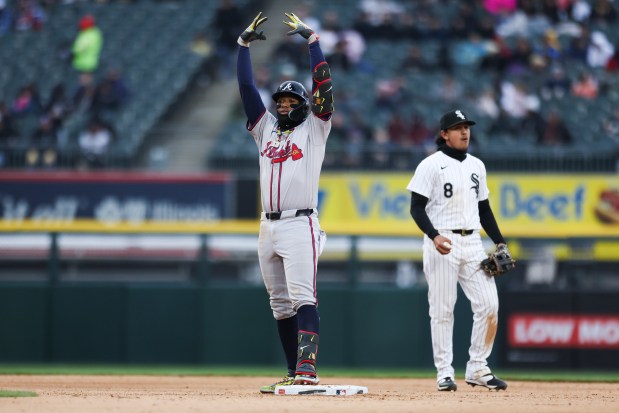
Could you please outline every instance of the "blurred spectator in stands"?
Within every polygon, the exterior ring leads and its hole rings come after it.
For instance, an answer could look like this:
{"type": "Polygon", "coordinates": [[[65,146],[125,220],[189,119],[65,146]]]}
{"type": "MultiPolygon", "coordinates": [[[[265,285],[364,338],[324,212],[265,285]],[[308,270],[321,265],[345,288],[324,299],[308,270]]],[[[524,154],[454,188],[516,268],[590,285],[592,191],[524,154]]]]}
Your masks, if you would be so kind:
{"type": "Polygon", "coordinates": [[[572,143],[573,139],[569,130],[562,118],[559,111],[555,110],[551,110],[548,114],[538,136],[538,143],[542,145],[555,146],[561,146],[572,143]]]}
{"type": "Polygon", "coordinates": [[[403,72],[414,72],[412,73],[422,72],[430,69],[431,65],[427,62],[423,55],[420,47],[416,44],[413,44],[408,47],[407,52],[401,64],[400,69],[403,72]]]}
{"type": "Polygon", "coordinates": [[[529,35],[528,28],[528,18],[525,12],[519,10],[512,12],[502,12],[497,17],[496,31],[498,35],[505,38],[514,36],[525,37],[529,35]]]}
{"type": "Polygon", "coordinates": [[[424,28],[422,32],[425,38],[431,40],[441,41],[441,42],[449,40],[450,28],[447,24],[447,22],[440,17],[430,13],[427,13],[427,17],[424,28]]]}
{"type": "Polygon", "coordinates": [[[433,87],[432,92],[432,96],[444,103],[449,105],[454,104],[462,99],[464,91],[463,85],[451,74],[447,74],[442,77],[440,82],[433,87]]]}
{"type": "Polygon", "coordinates": [[[395,76],[397,77],[385,79],[378,79],[375,84],[375,107],[378,112],[389,113],[395,110],[408,100],[409,96],[409,93],[406,88],[406,82],[404,78],[400,76],[395,76]]]}
{"type": "Polygon", "coordinates": [[[378,23],[374,25],[374,30],[373,38],[380,39],[390,41],[395,41],[401,38],[401,35],[398,29],[398,25],[397,20],[394,14],[390,13],[386,13],[382,15],[382,19],[378,23]]]}
{"type": "Polygon", "coordinates": [[[13,19],[12,10],[7,4],[6,0],[0,0],[0,36],[2,36],[10,31],[12,27],[12,21],[13,19]]]}
{"type": "Polygon", "coordinates": [[[427,140],[432,138],[433,132],[425,123],[422,117],[419,113],[412,113],[409,121],[407,120],[396,112],[389,121],[387,128],[388,133],[393,144],[401,148],[410,149],[423,145],[427,140]]]}
{"type": "Polygon", "coordinates": [[[82,157],[82,161],[79,167],[86,168],[97,168],[105,166],[107,162],[110,147],[112,143],[114,136],[112,128],[100,118],[93,117],[90,121],[86,129],[79,134],[78,141],[79,146],[82,157]]]}
{"type": "Polygon", "coordinates": [[[570,79],[566,76],[565,72],[561,66],[555,65],[551,70],[550,77],[547,78],[542,87],[540,93],[541,97],[546,100],[555,99],[562,99],[567,96],[568,96],[571,90],[571,84],[570,79]]]}
{"type": "Polygon", "coordinates": [[[490,53],[496,53],[497,50],[493,42],[482,39],[477,32],[471,32],[467,38],[456,42],[453,47],[453,62],[459,66],[466,66],[469,68],[476,68],[480,65],[482,60],[490,53]]]}
{"type": "Polygon", "coordinates": [[[591,11],[590,20],[591,24],[597,24],[606,25],[613,24],[617,19],[617,11],[612,0],[594,0],[591,11]]]}
{"type": "Polygon", "coordinates": [[[399,15],[400,24],[399,26],[399,30],[401,38],[412,40],[417,40],[421,38],[421,32],[419,28],[415,17],[416,16],[409,12],[404,12],[399,15]]]}
{"type": "Polygon", "coordinates": [[[4,101],[0,101],[0,166],[5,166],[8,162],[10,156],[14,149],[18,147],[20,143],[20,133],[14,125],[12,116],[8,107],[4,101]]]}
{"type": "Polygon", "coordinates": [[[479,21],[470,4],[462,2],[457,5],[457,11],[451,18],[448,27],[451,39],[458,41],[469,37],[473,33],[479,34],[479,21]]]}
{"type": "Polygon", "coordinates": [[[495,38],[486,40],[488,47],[488,52],[480,61],[478,68],[484,71],[490,71],[503,74],[511,58],[511,51],[509,46],[505,40],[497,36],[495,38]]]}
{"type": "Polygon", "coordinates": [[[399,2],[391,0],[361,0],[359,7],[363,12],[368,14],[370,24],[376,27],[385,21],[385,15],[398,15],[404,11],[403,7],[399,2]]]}
{"type": "Polygon", "coordinates": [[[569,19],[569,12],[571,8],[571,0],[544,0],[541,7],[543,13],[550,22],[554,25],[569,19]]]}
{"type": "Polygon", "coordinates": [[[331,129],[327,143],[327,147],[324,160],[324,165],[330,167],[335,167],[342,166],[343,157],[344,151],[343,151],[345,139],[348,132],[347,121],[346,116],[340,111],[335,111],[331,119],[331,129]]]}
{"type": "Polygon", "coordinates": [[[280,42],[276,45],[271,54],[271,62],[277,65],[290,64],[294,65],[295,69],[298,70],[305,69],[308,64],[308,60],[306,46],[296,41],[294,36],[284,36],[280,42]]]}
{"type": "Polygon", "coordinates": [[[371,22],[371,17],[369,13],[361,10],[357,14],[353,22],[353,29],[360,33],[366,40],[370,40],[374,38],[374,27],[371,22]]]}
{"type": "Polygon", "coordinates": [[[393,152],[394,154],[396,147],[391,140],[388,132],[385,127],[379,125],[374,128],[371,141],[369,145],[368,159],[367,160],[372,166],[380,168],[385,168],[390,166],[393,152]]]}
{"type": "MultiPolygon", "coordinates": [[[[49,117],[54,127],[57,131],[63,131],[65,120],[69,117],[73,110],[72,103],[67,94],[64,84],[60,83],[53,88],[49,99],[43,108],[44,116],[49,117]]],[[[66,144],[66,134],[59,132],[58,141],[59,146],[62,147],[66,144]]]]}
{"type": "Polygon", "coordinates": [[[619,144],[619,108],[615,108],[613,112],[610,116],[603,120],[603,130],[606,136],[614,141],[614,142],[619,144]]]}
{"type": "Polygon", "coordinates": [[[218,62],[214,52],[214,48],[212,42],[204,31],[196,33],[190,42],[189,47],[190,51],[202,59],[202,63],[200,69],[198,69],[196,82],[200,86],[207,86],[217,78],[218,62]]]}
{"type": "Polygon", "coordinates": [[[571,39],[568,49],[566,51],[565,55],[568,60],[573,60],[580,63],[587,64],[587,56],[589,44],[589,38],[590,34],[589,29],[584,25],[579,26],[581,29],[579,34],[571,39]]]}
{"type": "Polygon", "coordinates": [[[347,73],[351,68],[351,63],[349,58],[346,52],[346,39],[339,39],[334,48],[330,54],[326,55],[326,58],[329,63],[330,67],[337,70],[341,70],[347,73]]]}
{"type": "Polygon", "coordinates": [[[549,67],[556,63],[559,63],[562,58],[562,54],[561,45],[559,41],[558,36],[555,30],[549,28],[541,37],[541,46],[537,51],[536,49],[536,54],[542,56],[544,60],[544,67],[549,67]]]}
{"type": "Polygon", "coordinates": [[[38,124],[31,138],[29,147],[26,152],[26,158],[25,162],[27,167],[39,167],[50,168],[56,166],[57,159],[58,155],[57,150],[59,140],[62,129],[57,127],[51,117],[47,115],[44,115],[39,118],[38,124]]]}
{"type": "Polygon", "coordinates": [[[117,68],[111,68],[108,72],[105,78],[97,85],[94,95],[92,105],[92,111],[97,115],[102,111],[112,111],[116,110],[125,104],[129,100],[130,94],[129,89],[119,69],[117,68]]]}
{"type": "Polygon", "coordinates": [[[501,85],[501,96],[500,103],[502,108],[513,118],[520,119],[525,117],[530,110],[539,111],[540,106],[540,102],[536,95],[529,90],[527,84],[523,79],[515,82],[507,81],[503,81],[501,85]]]}
{"type": "Polygon", "coordinates": [[[42,109],[42,104],[37,85],[33,82],[21,88],[11,105],[11,110],[14,116],[38,115],[42,109]]]}
{"type": "Polygon", "coordinates": [[[516,41],[516,43],[506,66],[506,73],[512,75],[516,75],[529,72],[531,68],[530,64],[533,53],[533,49],[529,40],[525,37],[519,37],[516,41]]]}
{"type": "Polygon", "coordinates": [[[261,66],[255,69],[254,81],[262,100],[267,108],[267,110],[275,109],[275,103],[272,98],[272,92],[278,87],[275,85],[273,85],[272,74],[271,70],[266,66],[261,66]]]}
{"type": "Polygon", "coordinates": [[[234,72],[233,67],[233,56],[237,46],[238,33],[242,32],[244,28],[243,23],[245,20],[240,10],[235,4],[233,0],[220,0],[213,20],[217,35],[215,42],[219,64],[219,76],[223,79],[227,79],[231,77],[234,72]]]}
{"type": "Polygon", "coordinates": [[[45,19],[45,15],[42,9],[39,5],[36,0],[19,0],[14,18],[14,26],[16,31],[29,31],[31,30],[38,31],[42,30],[45,19]]]}
{"type": "Polygon", "coordinates": [[[490,85],[484,86],[479,94],[475,99],[475,105],[473,106],[477,113],[481,117],[493,119],[497,119],[499,115],[500,109],[494,89],[490,85]]]}
{"type": "Polygon", "coordinates": [[[571,95],[577,97],[592,100],[597,98],[598,94],[599,87],[597,81],[591,72],[585,71],[579,72],[578,79],[571,85],[571,95]]]}
{"type": "Polygon", "coordinates": [[[80,74],[78,81],[79,83],[78,87],[72,97],[72,102],[74,110],[79,113],[85,113],[91,109],[96,89],[94,82],[93,74],[84,72],[80,74]]]}
{"type": "Polygon", "coordinates": [[[574,0],[572,7],[571,16],[574,21],[581,23],[585,23],[589,20],[591,13],[591,6],[588,0],[574,0]]]}
{"type": "Polygon", "coordinates": [[[451,57],[451,53],[450,42],[443,40],[440,44],[438,51],[437,50],[436,63],[437,69],[451,74],[453,67],[453,62],[451,57]]]}
{"type": "Polygon", "coordinates": [[[100,29],[96,26],[96,22],[93,15],[85,15],[80,20],[78,24],[78,33],[72,45],[71,51],[72,53],[72,64],[74,69],[81,73],[92,73],[97,70],[99,63],[100,55],[103,44],[103,35],[100,29]]]}
{"type": "Polygon", "coordinates": [[[591,68],[601,67],[605,67],[615,52],[614,47],[603,32],[599,31],[593,31],[591,34],[587,50],[587,63],[591,68]]]}
{"type": "Polygon", "coordinates": [[[364,153],[366,145],[370,140],[372,132],[365,122],[364,118],[357,112],[353,112],[348,120],[347,130],[345,137],[345,156],[342,163],[348,167],[362,167],[364,159],[364,153]]]}

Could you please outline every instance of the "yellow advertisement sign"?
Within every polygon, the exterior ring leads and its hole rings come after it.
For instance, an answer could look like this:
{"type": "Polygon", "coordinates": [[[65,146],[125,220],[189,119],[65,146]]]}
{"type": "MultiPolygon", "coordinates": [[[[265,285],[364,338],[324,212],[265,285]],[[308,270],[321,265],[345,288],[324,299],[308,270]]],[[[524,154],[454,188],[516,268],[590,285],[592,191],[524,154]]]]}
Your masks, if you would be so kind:
{"type": "MultiPolygon", "coordinates": [[[[507,237],[619,237],[619,177],[612,175],[544,175],[490,174],[488,181],[492,209],[502,231],[507,237]]],[[[410,215],[410,193],[405,189],[412,176],[404,174],[371,174],[367,173],[349,174],[332,174],[324,173],[320,182],[319,207],[322,226],[329,230],[363,234],[421,235],[410,215]]]]}

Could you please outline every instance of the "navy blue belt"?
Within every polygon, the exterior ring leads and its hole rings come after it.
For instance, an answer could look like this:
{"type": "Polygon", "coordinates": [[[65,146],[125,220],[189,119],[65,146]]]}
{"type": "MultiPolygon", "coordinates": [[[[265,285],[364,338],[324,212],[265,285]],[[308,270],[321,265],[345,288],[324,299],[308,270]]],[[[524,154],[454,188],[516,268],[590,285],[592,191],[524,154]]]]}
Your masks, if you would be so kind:
{"type": "Polygon", "coordinates": [[[474,230],[456,229],[454,229],[450,230],[454,233],[459,234],[463,236],[470,235],[474,232],[474,230]]]}
{"type": "MultiPolygon", "coordinates": [[[[296,211],[295,215],[296,217],[303,216],[310,216],[314,211],[315,210],[311,208],[309,209],[300,209],[296,211]]],[[[271,212],[269,213],[265,213],[265,217],[269,220],[279,220],[281,217],[281,212],[271,212]]]]}

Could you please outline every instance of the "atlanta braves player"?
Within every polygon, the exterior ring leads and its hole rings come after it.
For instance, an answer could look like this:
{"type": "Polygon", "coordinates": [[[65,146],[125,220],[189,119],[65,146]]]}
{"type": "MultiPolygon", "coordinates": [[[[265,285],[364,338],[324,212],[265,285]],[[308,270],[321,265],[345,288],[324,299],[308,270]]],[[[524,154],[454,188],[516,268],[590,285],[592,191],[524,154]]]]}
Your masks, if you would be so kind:
{"type": "Polygon", "coordinates": [[[486,362],[491,352],[497,329],[499,302],[494,278],[481,271],[480,263],[487,255],[484,250],[479,232],[482,227],[497,245],[506,245],[489,204],[485,165],[481,160],[467,153],[470,140],[470,126],[476,124],[459,109],[444,114],[440,121],[440,135],[437,139],[438,151],[424,159],[418,166],[407,188],[412,193],[411,204],[411,214],[416,223],[424,233],[423,266],[429,289],[428,293],[434,363],[437,369],[437,387],[439,391],[456,391],[453,363],[453,312],[456,300],[458,281],[469,300],[474,314],[469,360],[466,368],[465,381],[472,386],[480,385],[490,389],[505,390],[508,385],[493,374],[486,362]]]}
{"type": "Polygon", "coordinates": [[[284,15],[291,21],[283,21],[292,29],[287,35],[299,34],[308,41],[313,82],[311,103],[303,85],[294,81],[284,81],[272,96],[277,105],[277,116],[267,112],[254,83],[249,48],[250,41],[266,39],[262,31],[256,32],[257,27],[268,19],[259,13],[246,30],[240,35],[237,68],[238,83],[244,109],[248,119],[247,128],[258,146],[259,156],[262,212],[258,248],[259,262],[264,282],[270,297],[270,305],[277,323],[280,340],[286,357],[288,370],[282,381],[260,388],[262,393],[273,393],[276,385],[319,384],[316,368],[320,322],[317,309],[316,286],[317,261],[326,239],[318,220],[318,184],[328,136],[331,128],[331,116],[333,105],[330,71],[320,47],[317,34],[292,13],[284,15]]]}

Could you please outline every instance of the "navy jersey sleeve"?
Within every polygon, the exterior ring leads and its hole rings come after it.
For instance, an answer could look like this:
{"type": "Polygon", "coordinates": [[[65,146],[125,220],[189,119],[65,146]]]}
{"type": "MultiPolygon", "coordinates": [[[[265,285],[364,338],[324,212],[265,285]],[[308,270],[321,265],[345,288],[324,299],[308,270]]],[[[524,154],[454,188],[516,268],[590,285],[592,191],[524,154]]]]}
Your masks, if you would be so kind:
{"type": "MultiPolygon", "coordinates": [[[[320,63],[325,62],[325,59],[319,44],[319,41],[315,41],[309,45],[310,59],[310,69],[312,74],[314,70],[320,63]]],[[[313,92],[318,84],[313,80],[312,90],[313,92]]]]}
{"type": "Polygon", "coordinates": [[[249,50],[249,47],[239,46],[237,65],[237,78],[244,111],[248,119],[248,125],[254,125],[266,111],[265,106],[255,85],[253,75],[252,67],[249,50]]]}

